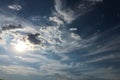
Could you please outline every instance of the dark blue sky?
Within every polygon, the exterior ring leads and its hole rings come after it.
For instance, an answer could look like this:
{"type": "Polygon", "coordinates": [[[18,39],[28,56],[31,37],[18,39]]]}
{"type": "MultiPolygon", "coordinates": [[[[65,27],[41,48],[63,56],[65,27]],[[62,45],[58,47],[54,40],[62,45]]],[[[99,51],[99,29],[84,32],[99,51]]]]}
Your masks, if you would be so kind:
{"type": "Polygon", "coordinates": [[[0,78],[4,78],[6,80],[120,80],[120,51],[120,4],[119,0],[112,1],[114,0],[1,0],[0,3],[0,61],[0,78]]]}

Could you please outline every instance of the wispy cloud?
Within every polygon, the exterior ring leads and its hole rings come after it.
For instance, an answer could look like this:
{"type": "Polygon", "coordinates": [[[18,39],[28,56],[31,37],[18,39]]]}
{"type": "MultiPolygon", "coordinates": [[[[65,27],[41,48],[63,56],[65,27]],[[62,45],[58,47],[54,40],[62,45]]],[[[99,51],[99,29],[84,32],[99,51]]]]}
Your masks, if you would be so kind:
{"type": "Polygon", "coordinates": [[[96,79],[109,80],[114,80],[112,79],[119,80],[120,79],[119,74],[120,69],[119,71],[119,69],[115,70],[113,69],[115,68],[110,67],[106,68],[100,68],[93,71],[83,73],[86,75],[88,75],[95,78],[96,79]]]}
{"type": "Polygon", "coordinates": [[[95,44],[97,44],[93,50],[93,48],[89,50],[87,54],[83,54],[83,56],[87,56],[98,55],[96,54],[100,55],[98,54],[105,52],[109,52],[110,54],[110,51],[118,51],[119,53],[119,45],[117,44],[120,44],[119,38],[120,39],[119,35],[117,33],[113,33],[111,34],[111,30],[112,31],[115,31],[120,28],[120,26],[117,26],[105,32],[98,35],[97,34],[98,38],[97,36],[96,40],[100,39],[99,43],[96,42],[95,44]],[[105,39],[102,37],[107,37],[105,39]],[[110,33],[111,35],[110,37],[109,35],[110,33]]]}
{"type": "Polygon", "coordinates": [[[103,0],[88,0],[86,1],[98,2],[103,2],[103,0]]]}
{"type": "Polygon", "coordinates": [[[107,55],[107,56],[100,57],[95,59],[89,60],[83,63],[96,63],[101,61],[114,59],[120,58],[120,56],[111,55],[107,55]]]}
{"type": "Polygon", "coordinates": [[[37,74],[38,75],[39,74],[37,70],[31,67],[26,66],[28,67],[18,65],[14,65],[6,66],[2,65],[4,66],[1,65],[0,67],[0,71],[6,72],[8,74],[17,74],[26,76],[27,75],[36,75],[37,74]]]}
{"type": "Polygon", "coordinates": [[[64,1],[59,0],[55,0],[55,8],[56,12],[54,14],[58,16],[59,19],[59,17],[65,21],[65,22],[70,23],[80,16],[81,15],[82,15],[91,10],[92,8],[96,3],[97,2],[90,1],[90,2],[86,0],[85,1],[81,0],[79,3],[81,4],[77,4],[74,8],[75,9],[67,8],[66,6],[66,2],[64,1]]]}

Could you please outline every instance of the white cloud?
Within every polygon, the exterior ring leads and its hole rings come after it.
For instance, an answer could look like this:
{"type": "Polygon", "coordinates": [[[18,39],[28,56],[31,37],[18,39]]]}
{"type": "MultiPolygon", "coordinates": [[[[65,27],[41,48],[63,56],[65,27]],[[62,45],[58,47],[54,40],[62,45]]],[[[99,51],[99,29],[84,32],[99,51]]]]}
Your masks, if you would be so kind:
{"type": "Polygon", "coordinates": [[[81,39],[79,35],[74,33],[71,33],[71,37],[75,39],[79,39],[77,40],[81,39]]]}
{"type": "Polygon", "coordinates": [[[26,57],[19,56],[15,56],[15,58],[24,62],[31,63],[36,63],[41,61],[37,58],[38,59],[34,58],[26,57]]]}
{"type": "Polygon", "coordinates": [[[117,57],[116,56],[112,54],[113,55],[109,55],[97,58],[90,60],[89,60],[83,63],[93,63],[106,60],[116,59],[117,57]]]}
{"type": "Polygon", "coordinates": [[[92,9],[92,8],[96,3],[92,1],[88,2],[90,1],[84,0],[86,1],[81,0],[80,4],[75,6],[75,9],[67,8],[66,7],[65,1],[57,0],[55,0],[55,8],[56,12],[53,13],[59,18],[62,18],[65,22],[70,23],[79,17],[79,16],[84,14],[92,9]]]}
{"type": "Polygon", "coordinates": [[[49,17],[49,20],[55,22],[59,25],[61,24],[62,25],[65,23],[57,17],[55,16],[53,17],[49,17]]]}
{"type": "MultiPolygon", "coordinates": [[[[114,33],[113,34],[111,34],[111,36],[106,36],[106,39],[104,41],[102,40],[100,41],[101,42],[101,44],[98,44],[98,46],[95,47],[96,49],[90,49],[87,54],[83,54],[84,57],[86,57],[86,56],[99,55],[100,53],[103,53],[103,52],[109,52],[110,53],[109,51],[115,51],[115,50],[119,50],[119,45],[118,45],[120,43],[120,41],[119,41],[120,37],[118,35],[116,35],[114,33]],[[102,41],[103,41],[103,42],[102,41]]],[[[112,28],[112,30],[109,31],[107,31],[99,35],[98,36],[96,40],[100,39],[101,37],[105,37],[105,36],[102,35],[109,35],[111,31],[113,31],[117,29],[120,28],[117,26],[117,28],[116,29],[112,28]]]]}
{"type": "Polygon", "coordinates": [[[62,10],[63,7],[64,9],[65,4],[64,6],[61,0],[55,0],[55,8],[57,12],[57,15],[62,17],[67,23],[69,23],[75,19],[77,17],[74,15],[74,11],[70,9],[68,9],[62,10]]]}
{"type": "Polygon", "coordinates": [[[9,5],[8,8],[19,11],[19,10],[23,9],[21,8],[23,7],[17,4],[12,4],[14,5],[9,5]]]}
{"type": "Polygon", "coordinates": [[[76,28],[71,28],[68,30],[73,31],[79,30],[76,28]]]}

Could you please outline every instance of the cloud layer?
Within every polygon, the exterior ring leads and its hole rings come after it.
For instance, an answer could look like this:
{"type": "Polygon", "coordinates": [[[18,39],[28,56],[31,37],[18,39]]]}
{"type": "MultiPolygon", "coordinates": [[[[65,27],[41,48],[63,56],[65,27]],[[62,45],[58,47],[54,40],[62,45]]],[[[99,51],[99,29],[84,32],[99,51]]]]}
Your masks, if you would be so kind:
{"type": "MultiPolygon", "coordinates": [[[[119,62],[119,57],[120,59],[119,53],[120,53],[119,49],[120,39],[119,35],[115,35],[118,33],[112,33],[110,36],[110,32],[112,31],[114,32],[120,28],[119,26],[118,26],[107,31],[102,33],[93,35],[88,38],[83,38],[78,34],[74,32],[78,30],[78,29],[74,27],[72,28],[66,27],[66,25],[71,23],[75,20],[81,15],[83,15],[92,9],[93,9],[93,7],[97,1],[89,0],[84,1],[82,0],[80,2],[80,4],[76,5],[74,9],[66,7],[66,3],[65,5],[61,0],[55,0],[54,10],[52,15],[48,17],[42,17],[46,21],[50,22],[52,24],[41,25],[39,26],[31,23],[30,21],[20,17],[14,15],[10,15],[0,14],[0,18],[2,18],[2,20],[0,20],[0,26],[1,24],[0,31],[0,72],[9,76],[10,75],[25,76],[29,77],[34,76],[34,80],[38,80],[36,77],[37,75],[39,79],[42,77],[46,80],[88,80],[92,79],[99,80],[118,80],[120,79],[119,75],[120,69],[116,67],[113,63],[115,62],[119,62]],[[20,54],[21,53],[14,51],[14,47],[19,41],[23,41],[27,46],[27,51],[20,54]],[[96,41],[100,40],[99,43],[96,41]]],[[[32,20],[36,20],[40,21],[41,17],[38,17],[40,16],[35,17],[33,15],[32,20]]],[[[19,10],[17,6],[11,6],[11,9],[19,10]]],[[[5,12],[3,13],[7,13],[9,12],[5,12]]]]}

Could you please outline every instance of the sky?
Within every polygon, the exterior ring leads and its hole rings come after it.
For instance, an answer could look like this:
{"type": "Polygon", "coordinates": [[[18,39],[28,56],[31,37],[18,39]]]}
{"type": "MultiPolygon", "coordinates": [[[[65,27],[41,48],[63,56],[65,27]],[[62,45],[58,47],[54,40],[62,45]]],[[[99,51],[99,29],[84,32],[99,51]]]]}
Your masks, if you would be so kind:
{"type": "Polygon", "coordinates": [[[0,78],[4,78],[6,80],[120,80],[120,22],[120,0],[0,0],[0,78]]]}

